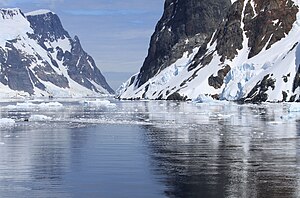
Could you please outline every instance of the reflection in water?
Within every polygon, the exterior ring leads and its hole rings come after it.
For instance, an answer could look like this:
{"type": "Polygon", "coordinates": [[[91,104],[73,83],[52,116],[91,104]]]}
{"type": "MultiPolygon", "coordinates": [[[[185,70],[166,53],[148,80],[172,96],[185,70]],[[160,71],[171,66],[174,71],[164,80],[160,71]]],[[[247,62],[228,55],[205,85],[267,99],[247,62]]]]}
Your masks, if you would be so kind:
{"type": "Polygon", "coordinates": [[[40,109],[10,109],[4,106],[0,110],[0,117],[8,117],[16,120],[16,126],[11,128],[0,128],[0,197],[139,197],[265,197],[300,197],[300,124],[296,115],[287,115],[286,104],[250,105],[242,106],[230,103],[200,104],[158,101],[138,102],[116,101],[117,107],[112,109],[103,107],[99,108],[82,106],[79,102],[65,102],[64,108],[48,110],[44,112],[40,109]],[[51,118],[51,121],[22,122],[32,115],[44,115],[51,118]]]}
{"type": "MultiPolygon", "coordinates": [[[[237,117],[228,117],[225,119],[221,119],[211,116],[207,123],[207,118],[202,121],[202,115],[198,115],[192,114],[190,119],[188,115],[181,116],[177,114],[177,119],[172,125],[166,126],[146,126],[148,142],[151,148],[152,163],[154,167],[155,174],[160,175],[166,175],[165,181],[161,181],[169,188],[165,191],[166,195],[172,197],[299,197],[299,130],[296,130],[292,124],[279,124],[275,122],[275,112],[264,108],[257,108],[239,107],[236,113],[237,117]],[[189,119],[188,125],[182,125],[182,122],[186,123],[189,119]],[[199,124],[202,122],[207,124],[199,124]]],[[[149,117],[155,117],[156,113],[150,114],[149,117]]]]}
{"type": "Polygon", "coordinates": [[[68,197],[66,192],[63,191],[62,178],[67,170],[68,162],[69,161],[66,149],[68,147],[69,139],[68,134],[69,130],[66,128],[52,128],[48,125],[34,130],[25,126],[21,128],[12,131],[8,130],[2,130],[1,133],[7,134],[1,136],[5,138],[5,144],[0,148],[1,152],[0,171],[0,197],[68,197]]]}
{"type": "Polygon", "coordinates": [[[68,146],[69,138],[69,131],[65,129],[54,128],[49,128],[45,129],[40,129],[38,138],[31,141],[33,151],[30,152],[34,155],[31,156],[32,160],[31,165],[32,163],[31,171],[32,169],[31,175],[32,179],[37,182],[37,184],[41,183],[44,181],[51,182],[50,186],[57,187],[61,186],[62,177],[66,171],[69,159],[68,158],[68,154],[66,150],[68,146]]]}

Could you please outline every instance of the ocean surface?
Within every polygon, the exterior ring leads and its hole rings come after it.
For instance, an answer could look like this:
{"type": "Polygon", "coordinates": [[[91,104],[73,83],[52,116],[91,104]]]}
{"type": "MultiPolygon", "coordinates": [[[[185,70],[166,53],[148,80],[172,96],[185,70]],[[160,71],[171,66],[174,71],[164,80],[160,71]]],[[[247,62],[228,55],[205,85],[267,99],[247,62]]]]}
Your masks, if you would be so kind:
{"type": "Polygon", "coordinates": [[[217,197],[273,197],[300,198],[300,112],[291,112],[289,103],[253,105],[242,105],[226,102],[195,103],[191,102],[145,101],[120,101],[109,98],[97,99],[88,98],[84,99],[58,99],[46,101],[40,100],[1,100],[0,105],[0,197],[44,197],[74,197],[121,198],[141,197],[145,198],[168,197],[217,197]]]}

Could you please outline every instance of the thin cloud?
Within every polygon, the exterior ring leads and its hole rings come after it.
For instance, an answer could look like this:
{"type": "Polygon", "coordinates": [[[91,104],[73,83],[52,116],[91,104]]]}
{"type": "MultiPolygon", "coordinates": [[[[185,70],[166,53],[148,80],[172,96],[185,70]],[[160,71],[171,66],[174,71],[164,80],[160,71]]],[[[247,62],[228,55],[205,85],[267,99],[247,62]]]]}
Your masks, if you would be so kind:
{"type": "Polygon", "coordinates": [[[10,6],[11,1],[9,0],[0,0],[0,5],[3,6],[10,6]]]}
{"type": "Polygon", "coordinates": [[[22,8],[23,6],[27,7],[25,6],[29,4],[36,6],[43,6],[51,8],[54,8],[58,6],[59,5],[64,3],[64,0],[0,0],[0,6],[6,6],[4,7],[13,6],[20,6],[22,8]]]}
{"type": "Polygon", "coordinates": [[[135,15],[146,14],[146,12],[141,10],[115,10],[101,9],[97,10],[83,9],[74,9],[70,10],[65,10],[64,12],[68,14],[80,16],[120,16],[135,15]]]}
{"type": "Polygon", "coordinates": [[[153,33],[153,29],[139,29],[141,30],[135,29],[130,29],[126,31],[117,32],[114,36],[117,38],[126,40],[137,39],[143,38],[144,39],[148,39],[151,35],[153,33]]]}
{"type": "Polygon", "coordinates": [[[26,5],[30,5],[33,7],[31,8],[38,7],[47,7],[53,9],[63,4],[64,2],[64,0],[0,0],[0,6],[7,7],[13,7],[17,6],[21,8],[25,7],[29,7],[26,5]]]}
{"type": "Polygon", "coordinates": [[[45,2],[49,4],[51,8],[54,8],[58,5],[56,4],[60,4],[64,3],[64,0],[44,0],[45,2]]]}

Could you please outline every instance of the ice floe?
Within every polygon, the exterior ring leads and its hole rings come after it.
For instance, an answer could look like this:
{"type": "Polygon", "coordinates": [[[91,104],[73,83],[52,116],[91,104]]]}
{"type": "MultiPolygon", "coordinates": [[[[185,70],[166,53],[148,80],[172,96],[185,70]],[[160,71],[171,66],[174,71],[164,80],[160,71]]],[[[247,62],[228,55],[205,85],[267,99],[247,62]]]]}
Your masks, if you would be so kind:
{"type": "Polygon", "coordinates": [[[35,122],[46,121],[50,121],[53,119],[51,117],[43,115],[31,115],[29,119],[30,122],[35,122]]]}
{"type": "Polygon", "coordinates": [[[300,103],[290,103],[290,105],[288,111],[291,112],[300,112],[300,103]]]}
{"type": "Polygon", "coordinates": [[[8,118],[0,118],[0,128],[10,128],[14,126],[15,124],[15,120],[8,118]]]}
{"type": "Polygon", "coordinates": [[[26,110],[33,109],[58,109],[63,108],[63,104],[59,103],[60,102],[56,102],[40,103],[40,104],[29,102],[25,102],[21,103],[17,103],[16,105],[9,105],[5,108],[12,109],[22,109],[26,110]]]}
{"type": "Polygon", "coordinates": [[[94,100],[87,100],[80,103],[84,105],[84,106],[96,108],[101,108],[105,107],[110,108],[115,108],[116,106],[116,104],[112,103],[108,100],[103,100],[98,99],[94,100]]]}

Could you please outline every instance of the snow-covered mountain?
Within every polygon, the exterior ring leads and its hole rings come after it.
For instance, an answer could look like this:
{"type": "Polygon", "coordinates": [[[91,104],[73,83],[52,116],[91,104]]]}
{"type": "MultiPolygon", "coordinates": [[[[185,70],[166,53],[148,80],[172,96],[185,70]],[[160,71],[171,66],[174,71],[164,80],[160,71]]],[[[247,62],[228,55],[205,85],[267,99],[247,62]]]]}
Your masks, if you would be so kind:
{"type": "Polygon", "coordinates": [[[0,87],[1,97],[9,97],[18,95],[31,96],[92,96],[102,94],[110,94],[114,92],[109,86],[100,71],[97,67],[92,57],[87,54],[82,48],[77,35],[73,40],[63,27],[57,15],[51,11],[41,10],[25,14],[19,9],[15,8],[13,9],[0,9],[0,87]]]}
{"type": "Polygon", "coordinates": [[[299,9],[300,0],[215,0],[211,1],[187,0],[166,0],[164,13],[157,25],[155,32],[152,36],[148,55],[139,73],[131,77],[118,91],[118,97],[125,99],[173,99],[177,100],[196,99],[200,100],[209,97],[217,99],[234,100],[249,102],[278,101],[295,101],[300,100],[300,15],[299,9]]]}

